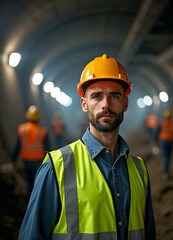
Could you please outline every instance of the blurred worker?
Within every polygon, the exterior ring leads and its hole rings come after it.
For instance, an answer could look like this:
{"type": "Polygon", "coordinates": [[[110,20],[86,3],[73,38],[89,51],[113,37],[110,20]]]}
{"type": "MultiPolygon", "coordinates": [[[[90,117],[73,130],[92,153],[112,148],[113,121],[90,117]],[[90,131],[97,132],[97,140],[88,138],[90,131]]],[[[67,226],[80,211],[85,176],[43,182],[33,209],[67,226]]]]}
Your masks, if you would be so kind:
{"type": "Polygon", "coordinates": [[[163,179],[167,179],[170,173],[169,171],[170,169],[170,165],[172,152],[173,146],[173,127],[172,112],[169,110],[165,110],[163,115],[163,119],[159,122],[156,132],[156,137],[159,144],[162,156],[163,175],[163,179]]]}
{"type": "Polygon", "coordinates": [[[153,214],[151,195],[149,179],[145,163],[141,158],[130,155],[129,149],[126,142],[119,134],[119,127],[123,120],[124,113],[128,107],[128,96],[131,91],[131,84],[122,65],[113,58],[105,55],[98,57],[86,65],[81,76],[77,89],[81,99],[81,106],[83,111],[88,114],[89,126],[82,138],[60,149],[48,153],[45,157],[44,162],[37,175],[34,187],[26,213],[20,231],[19,240],[28,239],[65,239],[74,240],[81,239],[104,240],[106,239],[111,240],[115,239],[122,240],[155,240],[155,226],[153,214]]]}
{"type": "Polygon", "coordinates": [[[18,155],[22,161],[23,164],[26,181],[27,187],[27,195],[28,199],[29,199],[33,186],[36,173],[42,162],[46,150],[50,150],[48,135],[47,129],[39,124],[40,118],[40,112],[38,108],[39,107],[32,105],[34,106],[30,106],[26,113],[26,119],[28,120],[26,123],[20,124],[18,128],[18,132],[17,136],[12,155],[14,166],[16,168],[17,161],[18,155]]]}
{"type": "Polygon", "coordinates": [[[145,124],[146,124],[147,134],[147,142],[150,142],[154,140],[154,136],[157,125],[157,118],[155,114],[147,114],[145,124]]]}
{"type": "Polygon", "coordinates": [[[55,112],[54,117],[52,121],[52,129],[55,140],[55,146],[56,148],[60,148],[60,147],[64,146],[65,142],[65,124],[63,119],[60,113],[60,112],[56,111],[58,112],[55,112]]]}

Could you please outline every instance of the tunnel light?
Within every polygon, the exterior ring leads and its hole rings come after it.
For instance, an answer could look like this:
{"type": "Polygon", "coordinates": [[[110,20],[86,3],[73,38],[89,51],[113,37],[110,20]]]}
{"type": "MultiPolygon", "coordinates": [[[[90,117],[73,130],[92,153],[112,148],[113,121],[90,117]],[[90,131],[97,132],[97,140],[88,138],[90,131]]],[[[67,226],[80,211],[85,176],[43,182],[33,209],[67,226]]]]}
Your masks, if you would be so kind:
{"type": "Polygon", "coordinates": [[[146,106],[151,106],[153,102],[151,97],[147,95],[145,97],[144,95],[143,101],[146,106]]]}
{"type": "Polygon", "coordinates": [[[72,100],[68,95],[61,91],[62,90],[58,87],[54,87],[51,91],[50,93],[51,97],[57,99],[55,100],[61,104],[61,105],[66,106],[66,107],[71,105],[72,101],[72,100]]]}
{"type": "Polygon", "coordinates": [[[139,98],[137,101],[137,104],[139,108],[145,108],[145,104],[144,103],[143,98],[139,98]]]}
{"type": "Polygon", "coordinates": [[[40,85],[43,80],[43,74],[41,73],[35,73],[33,76],[32,81],[34,85],[40,85]]]}
{"type": "Polygon", "coordinates": [[[45,83],[43,88],[46,93],[50,93],[53,89],[54,87],[54,83],[52,82],[47,82],[45,83]]]}
{"type": "Polygon", "coordinates": [[[72,103],[72,98],[68,96],[68,99],[67,100],[63,102],[63,105],[66,107],[70,106],[72,103]]]}
{"type": "Polygon", "coordinates": [[[154,96],[153,97],[153,103],[158,106],[160,104],[160,100],[158,96],[156,95],[154,96]]]}
{"type": "Polygon", "coordinates": [[[51,90],[50,94],[52,98],[56,98],[60,93],[61,91],[59,87],[55,87],[51,90]]]}
{"type": "Polygon", "coordinates": [[[9,65],[12,67],[16,67],[19,63],[21,59],[21,55],[19,53],[15,52],[14,52],[10,54],[9,59],[9,65]]]}
{"type": "Polygon", "coordinates": [[[64,92],[60,92],[57,96],[56,99],[59,103],[67,107],[71,105],[72,101],[71,97],[70,97],[66,94],[64,92]]]}
{"type": "Polygon", "coordinates": [[[168,94],[164,91],[163,91],[159,93],[159,97],[162,102],[166,102],[170,99],[169,98],[168,94]]]}

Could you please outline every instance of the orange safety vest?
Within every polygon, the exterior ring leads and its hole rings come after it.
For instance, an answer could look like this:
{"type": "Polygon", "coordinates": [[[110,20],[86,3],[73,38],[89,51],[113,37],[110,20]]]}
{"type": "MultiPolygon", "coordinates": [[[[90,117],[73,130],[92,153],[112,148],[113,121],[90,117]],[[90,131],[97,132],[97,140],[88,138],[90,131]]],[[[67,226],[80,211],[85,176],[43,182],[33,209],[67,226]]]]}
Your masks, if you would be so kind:
{"type": "Polygon", "coordinates": [[[42,127],[39,124],[35,123],[30,122],[23,124],[19,125],[18,132],[18,134],[20,141],[21,146],[19,156],[20,154],[20,158],[24,160],[39,160],[43,158],[45,153],[44,145],[44,141],[47,134],[47,129],[42,127]]]}
{"type": "Polygon", "coordinates": [[[149,128],[155,128],[157,125],[157,120],[156,116],[151,114],[152,115],[148,115],[146,119],[146,126],[149,128]]]}
{"type": "Polygon", "coordinates": [[[158,136],[159,140],[168,141],[173,141],[173,122],[172,120],[164,119],[166,120],[162,120],[160,123],[160,129],[159,134],[158,136]]]}

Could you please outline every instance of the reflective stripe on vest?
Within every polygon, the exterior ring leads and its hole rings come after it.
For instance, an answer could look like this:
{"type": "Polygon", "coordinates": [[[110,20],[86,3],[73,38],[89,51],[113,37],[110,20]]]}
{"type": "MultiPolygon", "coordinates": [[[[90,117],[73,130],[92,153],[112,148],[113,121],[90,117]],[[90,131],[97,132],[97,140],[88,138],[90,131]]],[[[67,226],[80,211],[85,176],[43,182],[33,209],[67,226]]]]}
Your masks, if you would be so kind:
{"type": "MultiPolygon", "coordinates": [[[[107,190],[108,186],[103,176],[98,168],[94,160],[90,159],[85,145],[79,140],[69,146],[61,149],[62,154],[61,156],[60,150],[51,152],[51,156],[47,155],[44,161],[50,158],[52,159],[56,172],[62,203],[62,212],[59,221],[54,230],[53,239],[67,239],[72,240],[79,239],[84,240],[88,239],[95,240],[116,240],[116,221],[111,192],[107,190]],[[84,199],[81,199],[80,191],[77,185],[81,184],[80,188],[86,186],[82,181],[88,180],[83,176],[76,175],[77,168],[80,167],[80,174],[83,174],[82,166],[84,162],[79,158],[75,159],[76,147],[80,153],[80,147],[83,152],[82,158],[84,158],[87,163],[87,157],[96,170],[93,170],[96,178],[99,176],[99,181],[95,180],[100,188],[99,184],[101,181],[101,187],[103,187],[103,191],[99,194],[97,204],[94,197],[95,205],[99,204],[99,198],[102,203],[94,213],[88,216],[84,209],[81,209],[81,207],[85,208],[92,213],[92,207],[90,203],[90,195],[94,191],[98,189],[92,189],[95,185],[94,180],[89,189],[84,189],[89,192],[85,203],[85,194],[83,195],[84,199]],[[84,210],[85,214],[81,215],[81,211],[84,210]],[[105,202],[108,209],[105,209],[104,201],[105,202]],[[85,216],[86,217],[81,219],[80,216],[85,216]],[[94,222],[97,226],[92,226],[94,222]],[[99,173],[95,172],[97,169],[99,173]],[[100,227],[103,229],[96,229],[100,227]],[[107,191],[106,194],[103,192],[107,191]]],[[[145,239],[144,235],[144,218],[143,220],[145,210],[145,192],[147,184],[146,177],[146,171],[138,163],[140,159],[133,160],[130,156],[127,160],[129,171],[132,165],[137,167],[137,175],[135,172],[135,181],[130,180],[130,185],[135,183],[136,185],[140,184],[139,188],[143,188],[143,192],[141,199],[137,199],[131,206],[130,215],[128,240],[141,240],[145,239]],[[142,209],[135,210],[137,201],[144,201],[142,205],[138,203],[138,208],[142,207],[142,209]],[[139,217],[138,210],[142,216],[139,217]]],[[[133,191],[133,187],[131,185],[131,193],[133,191]]],[[[131,172],[128,177],[131,178],[131,172]]],[[[134,194],[132,193],[132,202],[134,194]]],[[[88,173],[92,170],[88,169],[88,173]]],[[[91,165],[85,165],[89,167],[91,165]]]]}
{"type": "Polygon", "coordinates": [[[40,126],[38,133],[36,137],[36,141],[34,145],[28,144],[26,142],[27,137],[26,134],[26,127],[28,126],[24,125],[23,130],[23,132],[21,142],[22,148],[29,150],[34,150],[32,151],[37,150],[38,150],[42,149],[41,140],[41,136],[42,130],[40,126]]]}

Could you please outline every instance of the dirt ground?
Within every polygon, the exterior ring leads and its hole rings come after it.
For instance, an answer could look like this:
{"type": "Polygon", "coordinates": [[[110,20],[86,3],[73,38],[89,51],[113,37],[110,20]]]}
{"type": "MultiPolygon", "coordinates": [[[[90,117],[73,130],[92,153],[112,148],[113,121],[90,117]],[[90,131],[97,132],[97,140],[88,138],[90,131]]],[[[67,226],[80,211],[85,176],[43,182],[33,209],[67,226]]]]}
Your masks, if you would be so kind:
{"type": "Polygon", "coordinates": [[[171,173],[172,173],[169,179],[165,181],[162,177],[162,173],[160,165],[160,159],[156,158],[147,163],[150,176],[152,190],[153,200],[153,204],[155,216],[156,226],[157,236],[157,240],[173,240],[173,166],[171,169],[171,173]]]}
{"type": "MultiPolygon", "coordinates": [[[[155,154],[152,152],[157,152],[157,147],[155,150],[155,145],[151,144],[141,143],[133,143],[129,138],[128,142],[129,141],[134,153],[143,157],[146,161],[150,177],[151,183],[152,192],[153,200],[153,204],[155,216],[157,235],[157,240],[173,240],[173,161],[171,167],[171,175],[170,179],[166,180],[162,179],[161,158],[159,153],[155,154]]],[[[7,164],[0,168],[0,209],[0,240],[5,240],[9,239],[13,240],[17,240],[18,233],[24,214],[26,207],[26,202],[24,182],[22,175],[22,171],[14,174],[11,170],[10,164],[7,164]]]]}

